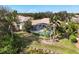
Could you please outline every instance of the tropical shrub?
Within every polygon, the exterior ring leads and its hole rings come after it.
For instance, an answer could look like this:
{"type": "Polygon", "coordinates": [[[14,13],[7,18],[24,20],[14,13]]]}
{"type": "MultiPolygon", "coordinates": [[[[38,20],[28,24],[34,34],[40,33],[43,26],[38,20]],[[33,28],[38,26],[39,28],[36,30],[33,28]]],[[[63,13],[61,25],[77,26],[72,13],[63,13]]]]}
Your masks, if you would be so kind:
{"type": "Polygon", "coordinates": [[[16,35],[13,36],[15,37],[11,37],[11,36],[7,34],[7,35],[4,36],[0,38],[0,53],[4,53],[5,54],[6,53],[11,54],[20,53],[20,52],[24,46],[24,41],[20,39],[22,38],[20,38],[16,35]]]}
{"type": "Polygon", "coordinates": [[[30,32],[30,30],[32,26],[32,23],[29,18],[28,22],[27,20],[24,25],[25,31],[30,32]]]}
{"type": "Polygon", "coordinates": [[[11,27],[12,27],[12,22],[15,21],[16,15],[17,15],[16,12],[8,12],[10,11],[5,8],[0,6],[0,53],[18,53],[22,50],[20,49],[24,46],[22,45],[23,43],[22,39],[21,41],[20,38],[18,36],[14,35],[13,30],[11,27]]]}
{"type": "Polygon", "coordinates": [[[3,36],[5,37],[0,38],[0,53],[16,53],[17,49],[14,48],[13,44],[14,40],[11,36],[7,35],[3,36]]]}
{"type": "Polygon", "coordinates": [[[69,36],[69,40],[74,43],[77,42],[76,38],[77,37],[73,34],[69,36]]]}

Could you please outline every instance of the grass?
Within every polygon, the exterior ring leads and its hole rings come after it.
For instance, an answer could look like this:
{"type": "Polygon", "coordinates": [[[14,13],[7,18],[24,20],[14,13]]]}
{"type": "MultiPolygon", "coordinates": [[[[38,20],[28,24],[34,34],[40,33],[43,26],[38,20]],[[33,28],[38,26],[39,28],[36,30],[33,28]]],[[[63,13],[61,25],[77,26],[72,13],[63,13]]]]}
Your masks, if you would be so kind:
{"type": "MultiPolygon", "coordinates": [[[[70,40],[66,39],[62,39],[58,42],[53,45],[50,45],[42,44],[38,42],[39,38],[36,36],[32,34],[25,32],[27,33],[23,32],[21,32],[17,33],[17,34],[22,37],[22,40],[25,40],[26,46],[23,50],[24,53],[31,52],[31,50],[35,51],[35,48],[40,49],[46,49],[46,50],[58,52],[64,54],[79,54],[79,49],[77,48],[76,48],[75,44],[71,43],[70,40]],[[28,48],[27,49],[27,47],[28,47],[28,48]]],[[[32,52],[35,53],[37,52],[32,52]]]]}
{"type": "MultiPolygon", "coordinates": [[[[37,42],[33,42],[30,46],[30,47],[35,48],[33,47],[40,49],[46,49],[50,51],[54,51],[65,54],[79,54],[79,52],[78,48],[76,48],[74,44],[72,44],[69,40],[65,39],[61,40],[59,41],[61,42],[59,42],[54,45],[49,45],[41,44],[37,42]]],[[[30,50],[29,49],[29,51],[30,51],[30,50]]]]}
{"type": "Polygon", "coordinates": [[[76,47],[74,43],[71,43],[71,41],[67,39],[61,39],[60,42],[59,41],[56,45],[67,49],[69,51],[67,52],[63,51],[66,53],[79,53],[79,49],[76,47]]]}

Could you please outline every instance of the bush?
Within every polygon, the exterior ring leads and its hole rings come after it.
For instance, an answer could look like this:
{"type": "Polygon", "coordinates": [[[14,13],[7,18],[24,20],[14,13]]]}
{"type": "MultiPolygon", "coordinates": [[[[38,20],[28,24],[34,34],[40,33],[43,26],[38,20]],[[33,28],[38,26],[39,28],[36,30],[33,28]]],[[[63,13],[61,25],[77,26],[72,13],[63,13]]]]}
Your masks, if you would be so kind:
{"type": "Polygon", "coordinates": [[[11,36],[7,35],[6,35],[0,39],[0,53],[16,53],[17,49],[13,48],[13,40],[14,40],[11,36]]]}
{"type": "Polygon", "coordinates": [[[77,41],[76,38],[77,37],[73,34],[69,36],[70,41],[74,43],[78,42],[77,41]]]}
{"type": "Polygon", "coordinates": [[[29,18],[28,22],[27,20],[24,25],[25,31],[30,32],[30,30],[32,26],[32,23],[29,18]]]}
{"type": "Polygon", "coordinates": [[[6,35],[1,37],[0,40],[0,53],[6,54],[4,53],[9,54],[13,54],[20,53],[20,52],[25,45],[23,41],[24,40],[20,40],[22,39],[17,36],[18,35],[13,36],[13,37],[12,39],[11,35],[7,35],[9,34],[6,35]]]}
{"type": "Polygon", "coordinates": [[[38,36],[41,34],[37,33],[31,32],[35,35],[38,36]]]}

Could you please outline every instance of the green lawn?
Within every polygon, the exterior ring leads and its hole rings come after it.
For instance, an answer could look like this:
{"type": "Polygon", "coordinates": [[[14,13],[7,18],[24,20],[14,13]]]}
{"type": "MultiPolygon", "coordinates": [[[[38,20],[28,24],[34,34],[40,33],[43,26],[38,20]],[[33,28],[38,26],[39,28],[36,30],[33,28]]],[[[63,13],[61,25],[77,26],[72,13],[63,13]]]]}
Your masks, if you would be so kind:
{"type": "MultiPolygon", "coordinates": [[[[24,53],[28,53],[26,52],[33,53],[37,53],[36,50],[37,49],[45,49],[49,51],[54,51],[58,53],[67,54],[79,54],[79,49],[77,48],[76,48],[75,44],[71,43],[68,39],[62,39],[58,42],[53,45],[50,45],[42,44],[38,42],[39,39],[40,38],[32,34],[25,32],[27,33],[23,32],[18,32],[20,33],[16,33],[23,39],[21,40],[24,40],[26,44],[25,43],[26,46],[23,50],[24,53]],[[35,52],[32,52],[33,51],[35,52]]],[[[42,53],[42,52],[41,51],[41,53],[42,53]]]]}
{"type": "Polygon", "coordinates": [[[59,42],[54,45],[49,45],[41,44],[37,42],[32,42],[32,45],[31,43],[30,48],[26,49],[26,51],[31,51],[32,48],[42,49],[46,49],[50,51],[53,51],[64,54],[79,54],[79,49],[75,47],[76,46],[69,41],[70,40],[64,39],[63,40],[59,40],[61,41],[59,42]]]}

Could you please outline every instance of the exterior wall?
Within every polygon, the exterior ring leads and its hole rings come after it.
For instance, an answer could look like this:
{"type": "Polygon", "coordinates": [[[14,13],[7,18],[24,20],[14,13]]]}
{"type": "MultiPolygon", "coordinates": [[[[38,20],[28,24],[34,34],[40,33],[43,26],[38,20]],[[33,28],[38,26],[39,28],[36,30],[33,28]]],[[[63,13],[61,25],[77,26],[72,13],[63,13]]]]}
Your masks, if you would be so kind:
{"type": "Polygon", "coordinates": [[[23,27],[20,23],[19,29],[22,30],[22,26],[23,27]]]}
{"type": "Polygon", "coordinates": [[[16,22],[12,22],[13,27],[12,25],[13,31],[18,31],[19,29],[16,22]]]}
{"type": "Polygon", "coordinates": [[[24,23],[18,23],[20,24],[16,24],[18,25],[18,29],[21,30],[23,30],[24,23]]]}
{"type": "Polygon", "coordinates": [[[34,19],[32,17],[28,17],[27,15],[27,17],[19,15],[17,15],[18,19],[17,22],[18,22],[17,26],[18,24],[18,29],[21,30],[25,29],[23,28],[24,26],[24,22],[28,21],[29,20],[34,19]]]}

